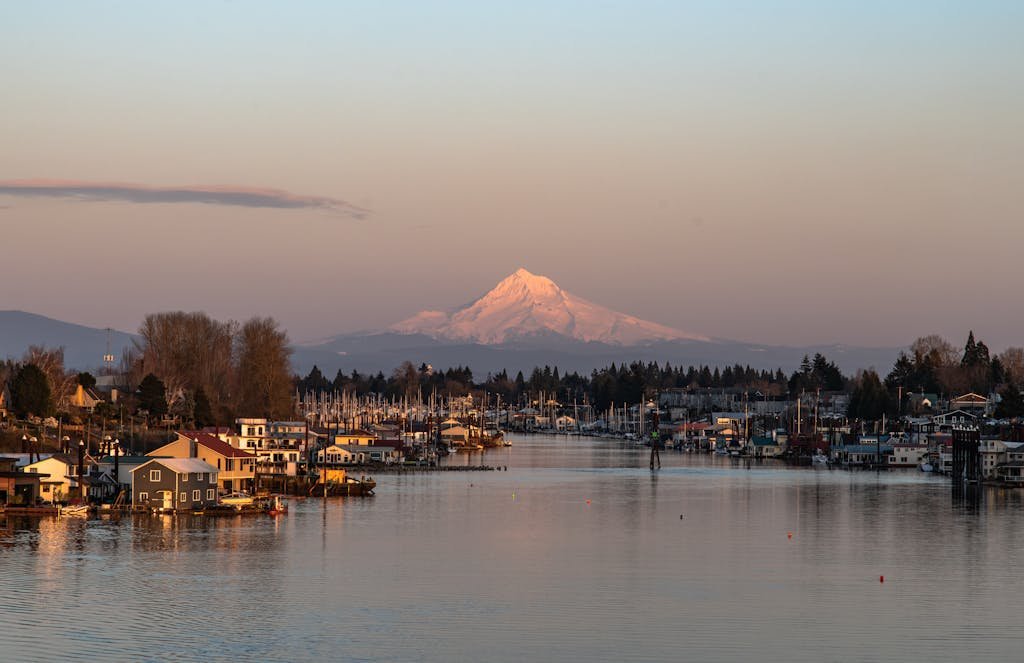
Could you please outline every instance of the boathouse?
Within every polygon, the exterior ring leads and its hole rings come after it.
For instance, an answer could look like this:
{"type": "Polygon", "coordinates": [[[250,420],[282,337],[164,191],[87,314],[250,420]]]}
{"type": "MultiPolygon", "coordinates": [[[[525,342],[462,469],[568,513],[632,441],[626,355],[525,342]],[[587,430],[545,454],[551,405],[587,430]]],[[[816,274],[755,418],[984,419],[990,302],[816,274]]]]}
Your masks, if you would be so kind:
{"type": "Polygon", "coordinates": [[[196,510],[217,504],[218,469],[208,463],[197,458],[155,458],[136,467],[132,472],[132,503],[135,507],[169,512],[196,510]]]}
{"type": "Polygon", "coordinates": [[[17,459],[0,457],[0,509],[10,506],[33,506],[39,501],[40,493],[40,481],[49,475],[17,471],[17,459]]]}

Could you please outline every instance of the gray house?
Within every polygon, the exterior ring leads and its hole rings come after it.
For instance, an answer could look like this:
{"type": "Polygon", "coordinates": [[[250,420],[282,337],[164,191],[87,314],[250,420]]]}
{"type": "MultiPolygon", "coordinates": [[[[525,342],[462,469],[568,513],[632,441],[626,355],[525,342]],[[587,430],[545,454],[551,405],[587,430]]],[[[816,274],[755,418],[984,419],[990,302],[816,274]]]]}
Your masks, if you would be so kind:
{"type": "Polygon", "coordinates": [[[169,512],[194,510],[217,504],[217,485],[219,472],[216,467],[196,458],[155,458],[134,468],[131,473],[132,479],[132,504],[136,507],[169,512]]]}

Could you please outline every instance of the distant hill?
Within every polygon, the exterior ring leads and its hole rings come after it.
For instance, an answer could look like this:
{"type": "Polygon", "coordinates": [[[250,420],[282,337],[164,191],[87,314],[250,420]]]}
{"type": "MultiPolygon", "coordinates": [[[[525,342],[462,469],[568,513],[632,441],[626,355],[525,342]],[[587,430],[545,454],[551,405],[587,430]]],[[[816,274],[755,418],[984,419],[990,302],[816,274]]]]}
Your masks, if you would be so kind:
{"type": "MultiPolygon", "coordinates": [[[[0,358],[20,359],[31,344],[49,347],[64,347],[65,368],[83,371],[95,371],[102,366],[102,358],[107,351],[108,331],[70,323],[27,312],[25,311],[0,311],[0,358]]],[[[122,350],[132,344],[135,335],[115,330],[109,332],[110,352],[120,361],[122,350]]]]}
{"type": "Polygon", "coordinates": [[[296,370],[305,376],[315,363],[330,379],[339,368],[348,374],[354,369],[362,373],[382,371],[387,375],[404,360],[430,364],[436,368],[469,365],[478,377],[505,369],[513,374],[521,369],[527,376],[534,366],[557,366],[562,370],[586,372],[615,363],[639,361],[678,365],[749,365],[758,369],[782,369],[788,373],[796,369],[803,356],[821,352],[849,375],[861,368],[875,367],[881,373],[889,372],[900,348],[867,348],[838,345],[822,345],[795,347],[758,345],[726,340],[698,341],[668,341],[628,346],[581,342],[554,335],[549,337],[535,336],[527,340],[488,345],[435,339],[421,334],[414,335],[380,332],[376,333],[341,335],[317,345],[295,347],[292,359],[296,370]]]}

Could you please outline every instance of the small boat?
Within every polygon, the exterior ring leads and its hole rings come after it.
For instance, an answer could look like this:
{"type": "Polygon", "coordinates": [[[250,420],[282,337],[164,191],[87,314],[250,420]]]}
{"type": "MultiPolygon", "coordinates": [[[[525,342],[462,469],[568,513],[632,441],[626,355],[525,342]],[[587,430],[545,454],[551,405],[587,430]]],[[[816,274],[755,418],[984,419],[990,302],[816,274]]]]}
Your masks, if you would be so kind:
{"type": "Polygon", "coordinates": [[[89,512],[89,506],[85,504],[81,504],[79,505],[70,505],[61,507],[60,512],[61,515],[88,516],[89,512]]]}
{"type": "Polygon", "coordinates": [[[266,501],[264,505],[264,509],[269,515],[273,516],[285,514],[288,512],[288,502],[283,496],[277,495],[271,495],[266,501]]]}
{"type": "Polygon", "coordinates": [[[220,500],[220,503],[226,506],[230,506],[240,510],[241,508],[253,505],[254,503],[254,498],[246,492],[233,492],[223,496],[220,500]]]}
{"type": "Polygon", "coordinates": [[[822,465],[827,464],[829,461],[828,457],[819,451],[812,457],[812,463],[822,465]]]}
{"type": "Polygon", "coordinates": [[[928,473],[933,473],[935,470],[934,466],[930,463],[926,462],[922,462],[919,466],[920,471],[928,473]]]}

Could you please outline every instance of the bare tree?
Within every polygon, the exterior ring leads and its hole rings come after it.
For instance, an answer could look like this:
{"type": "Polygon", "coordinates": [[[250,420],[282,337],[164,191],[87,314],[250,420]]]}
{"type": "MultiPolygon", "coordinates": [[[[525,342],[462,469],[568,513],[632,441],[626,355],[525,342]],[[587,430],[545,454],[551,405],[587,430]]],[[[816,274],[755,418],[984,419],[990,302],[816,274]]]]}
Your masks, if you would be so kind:
{"type": "Polygon", "coordinates": [[[1019,386],[1024,380],[1024,348],[1018,347],[1009,347],[1002,353],[997,355],[1005,373],[1006,381],[1019,386]]]}
{"type": "Polygon", "coordinates": [[[911,344],[911,351],[919,361],[928,358],[935,368],[958,365],[960,361],[960,356],[956,348],[946,339],[938,335],[933,334],[918,338],[911,344]]]}
{"type": "Polygon", "coordinates": [[[166,386],[168,405],[173,408],[180,400],[186,400],[200,388],[206,393],[215,411],[228,404],[231,398],[234,369],[232,361],[233,342],[237,326],[234,322],[221,323],[201,312],[187,313],[178,311],[147,315],[139,331],[142,341],[136,345],[142,361],[135,374],[154,373],[166,386]]]}
{"type": "Polygon", "coordinates": [[[293,415],[294,408],[292,398],[292,376],[290,366],[290,350],[287,335],[273,318],[254,317],[242,325],[237,336],[236,348],[237,358],[237,412],[243,416],[264,417],[275,419],[283,419],[293,415]]]}

